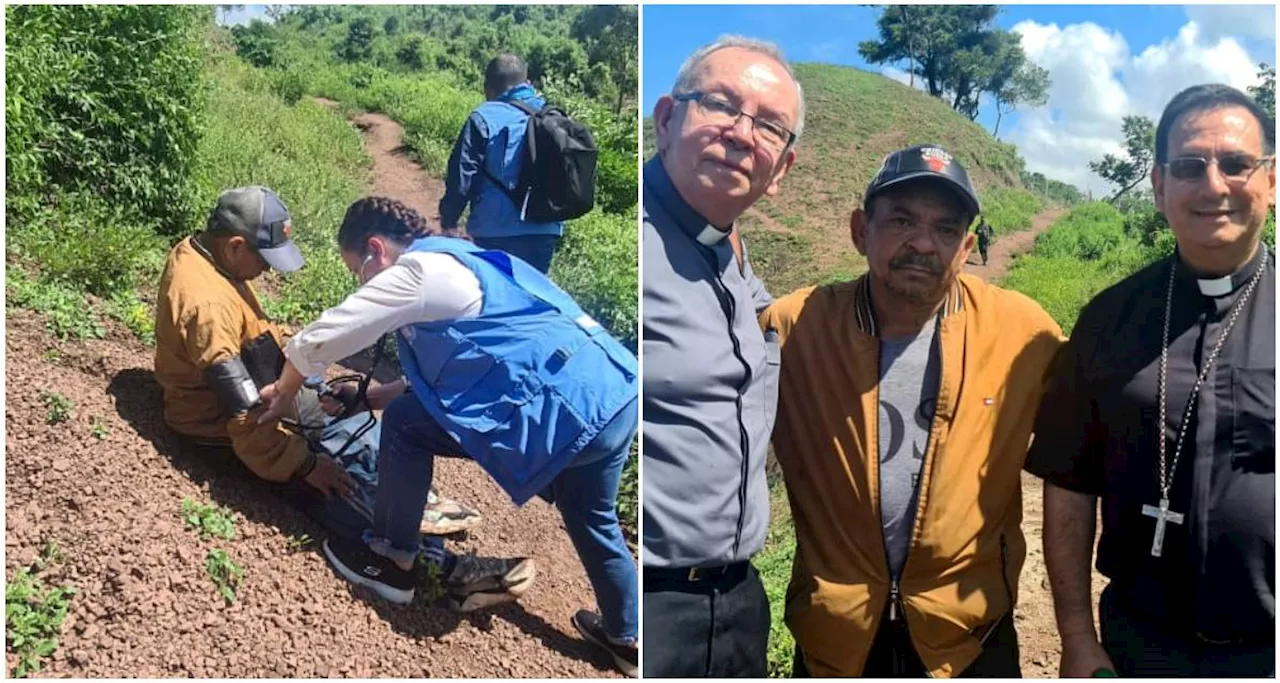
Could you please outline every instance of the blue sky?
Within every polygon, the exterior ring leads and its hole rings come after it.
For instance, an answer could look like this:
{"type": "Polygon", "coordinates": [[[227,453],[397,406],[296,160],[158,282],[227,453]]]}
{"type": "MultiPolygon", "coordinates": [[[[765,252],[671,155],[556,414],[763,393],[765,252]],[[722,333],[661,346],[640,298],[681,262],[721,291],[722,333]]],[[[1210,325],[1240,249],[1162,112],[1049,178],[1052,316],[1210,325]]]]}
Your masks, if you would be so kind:
{"type": "MultiPolygon", "coordinates": [[[[1256,62],[1275,63],[1275,11],[1273,6],[1229,6],[1069,5],[1065,6],[1009,5],[1000,14],[997,25],[1021,33],[1030,59],[1049,70],[1054,82],[1046,108],[1013,114],[1001,123],[1000,138],[1018,146],[1031,169],[1100,193],[1107,185],[1087,171],[1087,161],[1119,150],[1121,118],[1135,112],[1156,118],[1165,101],[1183,87],[1206,81],[1228,82],[1239,87],[1255,83],[1256,62]]],[[[661,6],[644,6],[642,107],[648,114],[657,98],[669,89],[685,56],[723,33],[736,33],[777,42],[790,60],[845,64],[904,79],[902,72],[866,64],[857,53],[858,42],[875,37],[879,8],[862,6],[661,6]]],[[[994,123],[994,111],[986,106],[977,120],[990,130],[994,123]]]]}

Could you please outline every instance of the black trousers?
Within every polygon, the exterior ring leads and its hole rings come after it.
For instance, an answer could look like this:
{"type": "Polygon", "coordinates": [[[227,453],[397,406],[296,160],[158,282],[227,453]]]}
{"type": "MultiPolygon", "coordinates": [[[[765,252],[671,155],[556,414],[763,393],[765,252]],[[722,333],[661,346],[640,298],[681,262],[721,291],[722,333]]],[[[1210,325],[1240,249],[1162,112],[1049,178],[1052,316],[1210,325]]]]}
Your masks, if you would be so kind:
{"type": "Polygon", "coordinates": [[[743,563],[742,570],[719,579],[693,582],[674,580],[653,580],[647,571],[644,577],[642,656],[644,677],[741,677],[766,678],[766,656],[771,619],[769,604],[758,573],[749,563],[743,563]]]}
{"type": "Polygon", "coordinates": [[[1242,677],[1275,678],[1275,641],[1263,637],[1262,642],[1209,643],[1191,633],[1175,633],[1141,614],[1141,610],[1126,601],[1121,590],[1113,584],[1107,586],[1102,593],[1099,609],[1103,645],[1118,674],[1123,677],[1242,677]]]}
{"type": "MultiPolygon", "coordinates": [[[[927,675],[923,664],[912,645],[905,621],[889,622],[887,611],[882,620],[861,676],[865,678],[923,678],[927,675]]],[[[959,678],[1021,678],[1020,654],[1014,621],[1011,613],[1000,620],[986,640],[983,651],[975,661],[960,674],[959,678]]],[[[793,663],[792,678],[810,678],[801,650],[797,645],[793,663]]]]}
{"type": "Polygon", "coordinates": [[[989,244],[979,242],[978,246],[980,254],[983,264],[986,264],[988,260],[988,256],[989,244]]]}

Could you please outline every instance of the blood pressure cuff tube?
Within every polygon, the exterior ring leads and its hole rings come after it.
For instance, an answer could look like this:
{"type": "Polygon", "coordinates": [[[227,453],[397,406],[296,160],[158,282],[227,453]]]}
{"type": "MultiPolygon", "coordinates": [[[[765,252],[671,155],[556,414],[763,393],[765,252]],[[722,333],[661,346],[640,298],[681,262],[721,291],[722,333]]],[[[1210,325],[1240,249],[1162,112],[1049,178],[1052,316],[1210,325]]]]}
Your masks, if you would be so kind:
{"type": "Polygon", "coordinates": [[[258,387],[240,356],[234,356],[212,365],[205,371],[206,379],[213,391],[219,407],[225,417],[230,418],[247,412],[260,403],[258,387]]]}

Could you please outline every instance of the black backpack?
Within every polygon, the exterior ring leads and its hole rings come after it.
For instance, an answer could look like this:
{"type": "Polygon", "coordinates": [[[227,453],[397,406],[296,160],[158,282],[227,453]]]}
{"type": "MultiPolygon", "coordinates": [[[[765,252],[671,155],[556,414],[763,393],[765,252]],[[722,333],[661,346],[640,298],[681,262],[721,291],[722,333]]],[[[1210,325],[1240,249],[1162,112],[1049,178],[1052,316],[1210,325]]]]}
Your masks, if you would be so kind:
{"type": "Polygon", "coordinates": [[[511,200],[519,210],[523,221],[538,223],[565,221],[585,215],[593,208],[596,170],[598,152],[590,130],[584,125],[568,117],[561,109],[548,105],[537,111],[523,102],[506,102],[529,114],[521,172],[516,188],[510,191],[485,169],[485,173],[511,200]]]}

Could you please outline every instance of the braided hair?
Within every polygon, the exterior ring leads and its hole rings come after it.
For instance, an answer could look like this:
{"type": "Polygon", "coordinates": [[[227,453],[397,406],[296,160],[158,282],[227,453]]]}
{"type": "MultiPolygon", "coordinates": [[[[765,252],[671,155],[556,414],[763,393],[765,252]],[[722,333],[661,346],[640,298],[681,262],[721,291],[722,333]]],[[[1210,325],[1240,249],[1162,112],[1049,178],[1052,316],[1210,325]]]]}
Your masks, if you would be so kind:
{"type": "Polygon", "coordinates": [[[404,248],[418,238],[442,234],[432,226],[417,212],[400,201],[385,197],[372,196],[358,200],[349,206],[338,232],[338,242],[341,250],[362,253],[368,238],[376,235],[389,239],[404,248]]]}

